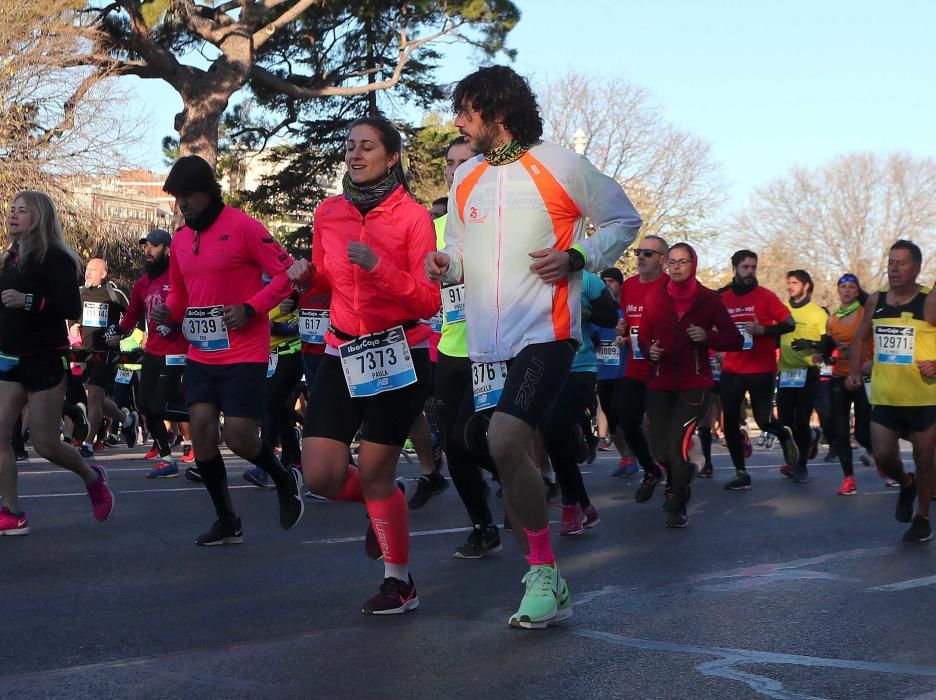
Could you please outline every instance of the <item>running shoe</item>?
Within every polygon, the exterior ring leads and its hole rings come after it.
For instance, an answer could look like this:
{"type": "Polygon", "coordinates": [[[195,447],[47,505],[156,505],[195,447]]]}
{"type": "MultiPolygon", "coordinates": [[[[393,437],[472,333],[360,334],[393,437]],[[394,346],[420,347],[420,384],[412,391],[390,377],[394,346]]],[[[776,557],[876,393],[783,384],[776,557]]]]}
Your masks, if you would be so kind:
{"type": "Polygon", "coordinates": [[[15,536],[24,535],[28,535],[30,531],[27,517],[25,511],[19,515],[15,515],[5,506],[0,509],[0,536],[5,535],[15,536]]]}
{"type": "Polygon", "coordinates": [[[794,467],[788,464],[784,464],[779,468],[780,474],[788,478],[793,478],[794,467]]]}
{"type": "Polygon", "coordinates": [[[151,470],[145,473],[145,478],[149,479],[162,478],[173,478],[178,476],[179,472],[178,466],[174,460],[162,460],[151,470]]]}
{"type": "Polygon", "coordinates": [[[89,464],[90,468],[97,472],[99,478],[92,483],[85,486],[91,502],[94,516],[96,520],[101,521],[107,520],[113,512],[115,500],[113,494],[108,485],[105,470],[101,465],[95,464],[89,464]]]}
{"type": "Polygon", "coordinates": [[[306,490],[304,497],[311,500],[320,501],[327,501],[329,498],[314,493],[310,490],[306,490]]]}
{"type": "Polygon", "coordinates": [[[783,456],[785,463],[789,465],[796,464],[799,460],[799,451],[797,446],[791,429],[787,426],[781,426],[779,439],[783,456]]]}
{"type": "Polygon", "coordinates": [[[593,504],[591,504],[582,510],[585,517],[584,525],[585,529],[592,529],[600,523],[600,518],[597,510],[593,504]]]}
{"type": "Polygon", "coordinates": [[[911,522],[917,493],[916,482],[915,476],[912,472],[907,474],[910,480],[910,484],[906,486],[901,485],[895,512],[895,519],[899,522],[911,522]]]}
{"type": "Polygon", "coordinates": [[[598,449],[600,451],[611,451],[613,448],[613,443],[610,437],[602,437],[599,442],[598,449]]]}
{"type": "Polygon", "coordinates": [[[453,557],[463,559],[479,559],[501,551],[502,547],[497,526],[492,524],[485,527],[475,524],[465,543],[454,551],[453,557]]]}
{"type": "Polygon", "coordinates": [[[417,481],[417,486],[415,491],[408,504],[411,510],[415,510],[423,507],[432,497],[440,494],[446,490],[449,486],[448,482],[444,476],[437,470],[428,475],[421,475],[417,481]]]}
{"type": "Polygon", "coordinates": [[[261,489],[267,489],[269,486],[269,478],[266,472],[258,466],[255,466],[243,471],[242,478],[249,483],[261,489]]]}
{"type": "Polygon", "coordinates": [[[362,608],[363,614],[379,615],[402,614],[419,606],[419,601],[413,579],[410,574],[407,582],[391,577],[386,577],[379,588],[378,593],[366,602],[362,608]]]}
{"type": "Polygon", "coordinates": [[[592,464],[596,458],[600,440],[595,434],[590,431],[585,435],[585,441],[587,448],[586,464],[592,464]]]}
{"type": "Polygon", "coordinates": [[[288,470],[288,479],[283,488],[277,487],[278,498],[280,506],[280,522],[282,529],[288,530],[295,526],[301,519],[304,512],[305,505],[302,497],[304,485],[303,477],[300,471],[291,466],[288,470]]]}
{"type": "Polygon", "coordinates": [[[186,464],[190,464],[195,461],[195,450],[193,450],[191,445],[182,445],[182,461],[186,463],[186,464]]]}
{"type": "Polygon", "coordinates": [[[807,483],[809,479],[808,469],[806,465],[797,465],[793,467],[791,477],[794,483],[807,483]]]}
{"type": "Polygon", "coordinates": [[[415,448],[411,439],[407,438],[402,449],[403,453],[407,455],[412,456],[416,454],[415,448]]]}
{"type": "Polygon", "coordinates": [[[584,515],[581,508],[578,504],[570,505],[562,504],[562,515],[559,534],[562,536],[570,536],[579,535],[584,532],[584,515]]]}
{"type": "Polygon", "coordinates": [[[838,461],[838,454],[837,450],[834,446],[830,446],[829,449],[823,459],[823,462],[828,463],[832,463],[838,461]]]}
{"type": "Polygon", "coordinates": [[[725,490],[733,491],[750,490],[752,486],[752,481],[749,473],[745,470],[737,470],[735,477],[724,485],[725,490]]]}
{"type": "Polygon", "coordinates": [[[28,452],[24,451],[20,451],[15,453],[15,461],[19,463],[24,463],[29,462],[29,457],[28,452]]]}
{"type": "Polygon", "coordinates": [[[656,486],[661,480],[663,476],[662,471],[658,465],[656,473],[645,473],[641,483],[635,491],[635,502],[642,503],[649,501],[652,497],[656,486]]]}
{"type": "Polygon", "coordinates": [[[924,543],[932,539],[933,535],[929,519],[921,515],[915,515],[912,519],[911,527],[905,533],[902,538],[904,542],[924,543]]]}
{"type": "Polygon", "coordinates": [[[159,449],[155,441],[154,441],[152,446],[150,450],[145,454],[144,459],[149,460],[153,460],[159,458],[160,454],[159,449]]]}
{"type": "Polygon", "coordinates": [[[138,413],[135,411],[129,411],[123,408],[123,412],[130,418],[130,424],[122,427],[121,432],[128,447],[131,448],[135,447],[137,443],[137,431],[140,422],[138,413]]]}
{"type": "Polygon", "coordinates": [[[94,448],[96,452],[102,451],[106,448],[114,448],[120,446],[120,441],[115,435],[107,435],[103,440],[95,443],[94,448]]]}
{"type": "Polygon", "coordinates": [[[184,475],[185,479],[194,482],[198,483],[202,483],[203,481],[197,465],[195,466],[186,468],[184,475]]]}
{"type": "Polygon", "coordinates": [[[750,440],[748,435],[747,430],[742,428],[740,431],[742,439],[743,453],[745,459],[750,459],[753,454],[753,446],[750,440]]]}
{"type": "MultiPolygon", "coordinates": [[[[383,559],[383,552],[376,534],[373,529],[369,521],[364,542],[365,552],[369,559],[378,560],[383,559]]],[[[396,484],[400,491],[405,495],[405,484],[401,481],[397,479],[396,484]]]]}
{"type": "Polygon", "coordinates": [[[698,478],[713,478],[714,474],[714,468],[712,462],[706,462],[703,466],[697,473],[698,478]]]}
{"type": "Polygon", "coordinates": [[[809,461],[814,460],[817,456],[822,433],[821,428],[813,428],[811,432],[812,437],[807,457],[809,461]]]}
{"type": "Polygon", "coordinates": [[[508,620],[509,626],[529,629],[542,629],[553,623],[558,623],[572,616],[571,594],[565,581],[554,566],[546,565],[533,565],[522,580],[526,587],[526,591],[522,599],[518,610],[508,620]]]}
{"type": "Polygon", "coordinates": [[[209,531],[199,536],[194,543],[199,546],[214,546],[232,544],[241,544],[243,541],[243,531],[240,519],[236,518],[232,521],[227,521],[220,519],[213,524],[209,531]]]}
{"type": "Polygon", "coordinates": [[[90,459],[94,457],[94,454],[93,450],[83,443],[78,446],[78,450],[81,456],[86,459],[90,459]]]}
{"type": "Polygon", "coordinates": [[[668,512],[667,519],[665,525],[668,528],[684,528],[688,526],[688,518],[685,506],[677,508],[670,508],[668,512]]]}
{"type": "Polygon", "coordinates": [[[611,474],[613,477],[632,476],[636,474],[639,470],[639,466],[633,456],[629,455],[621,458],[618,465],[611,474]]]}
{"type": "Polygon", "coordinates": [[[885,486],[892,488],[900,488],[901,484],[897,481],[888,477],[885,477],[885,486]]]}
{"type": "Polygon", "coordinates": [[[837,493],[837,495],[847,496],[856,495],[857,491],[857,486],[854,477],[849,476],[844,478],[842,483],[837,493]]]}

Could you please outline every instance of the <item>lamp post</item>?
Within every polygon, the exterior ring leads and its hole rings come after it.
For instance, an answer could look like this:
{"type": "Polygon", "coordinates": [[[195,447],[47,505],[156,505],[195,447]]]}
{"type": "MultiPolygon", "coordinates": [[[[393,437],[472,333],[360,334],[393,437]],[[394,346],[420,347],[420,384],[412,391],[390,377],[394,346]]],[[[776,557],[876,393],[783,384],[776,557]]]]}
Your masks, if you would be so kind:
{"type": "Polygon", "coordinates": [[[584,155],[586,149],[587,141],[586,134],[582,128],[578,128],[573,136],[572,140],[573,150],[580,155],[584,155]]]}

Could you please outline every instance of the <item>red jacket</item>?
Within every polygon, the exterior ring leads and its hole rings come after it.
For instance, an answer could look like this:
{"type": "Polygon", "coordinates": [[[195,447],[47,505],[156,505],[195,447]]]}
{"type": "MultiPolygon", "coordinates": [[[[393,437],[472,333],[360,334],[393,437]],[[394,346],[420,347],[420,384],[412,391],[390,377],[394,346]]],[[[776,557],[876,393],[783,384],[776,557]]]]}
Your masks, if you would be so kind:
{"type": "MultiPolygon", "coordinates": [[[[424,264],[427,253],[436,251],[436,235],[429,212],[400,187],[381,203],[364,215],[341,195],[326,199],[315,211],[312,253],[315,275],[313,293],[323,293],[327,288],[331,289],[330,326],[325,342],[335,347],[348,340],[332,333],[335,329],[346,335],[357,337],[433,316],[441,305],[440,284],[425,277],[424,264]],[[348,260],[348,245],[352,240],[367,243],[380,259],[370,272],[348,260]]],[[[432,332],[426,325],[416,323],[405,330],[408,342],[412,345],[427,339],[432,332]]]]}
{"type": "Polygon", "coordinates": [[[743,337],[736,327],[717,293],[699,284],[695,300],[682,318],[678,317],[666,285],[662,284],[654,288],[646,298],[638,335],[638,342],[645,357],[649,357],[649,350],[654,341],[663,349],[661,361],[652,364],[647,380],[647,388],[668,391],[678,391],[697,388],[710,388],[714,385],[709,360],[709,349],[720,351],[740,350],[743,346],[743,337]],[[705,342],[695,343],[688,337],[688,328],[692,324],[707,330],[705,342]]]}

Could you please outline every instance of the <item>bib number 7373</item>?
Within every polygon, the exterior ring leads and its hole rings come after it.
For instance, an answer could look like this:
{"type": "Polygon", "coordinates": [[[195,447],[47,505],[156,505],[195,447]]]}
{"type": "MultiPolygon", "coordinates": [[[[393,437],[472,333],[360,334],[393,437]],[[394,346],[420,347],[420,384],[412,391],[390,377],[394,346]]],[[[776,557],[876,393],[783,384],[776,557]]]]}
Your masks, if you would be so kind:
{"type": "Polygon", "coordinates": [[[418,381],[409,347],[402,326],[397,326],[386,331],[361,337],[340,346],[339,351],[342,368],[351,398],[372,396],[408,386],[418,381]]]}

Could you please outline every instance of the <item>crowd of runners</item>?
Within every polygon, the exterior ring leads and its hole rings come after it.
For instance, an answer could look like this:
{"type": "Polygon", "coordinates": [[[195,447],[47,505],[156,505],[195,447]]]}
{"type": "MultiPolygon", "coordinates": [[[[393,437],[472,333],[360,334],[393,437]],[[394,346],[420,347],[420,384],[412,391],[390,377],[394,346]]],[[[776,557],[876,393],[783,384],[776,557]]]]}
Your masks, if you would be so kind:
{"type": "Polygon", "coordinates": [[[561,493],[560,536],[577,536],[600,523],[579,469],[601,449],[621,452],[614,477],[640,477],[634,499],[645,504],[661,491],[667,528],[685,528],[695,478],[713,478],[712,449],[719,424],[735,471],[725,490],[752,489],[747,409],[764,442],[778,440],[784,463],[780,473],[803,485],[823,435],[844,473],[838,495],[856,494],[855,454],[897,489],[896,520],[910,524],[905,541],[927,542],[936,453],[936,294],[919,283],[923,254],[913,242],[898,239],[887,251],[887,285],[869,294],[848,271],[838,279],[839,307],[826,310],[813,301],[814,279],[802,268],[787,273],[786,302],[757,282],[758,253],[739,249],[729,260],[734,277],[724,289],[709,290],[697,278],[698,255],[691,245],[640,233],[642,221],[618,182],[599,172],[585,157],[542,139],[543,122],[528,83],[506,66],[480,69],[457,83],[451,99],[459,136],[447,147],[445,175],[450,195],[427,210],[412,197],[402,165],[402,136],[385,118],[365,117],[351,123],[346,136],[343,192],[318,206],[308,255],[293,259],[258,221],[224,203],[214,170],[198,156],[180,157],[164,182],[185,222],[174,234],[155,229],[140,240],[143,273],[127,296],[109,280],[106,260],[83,261],[66,245],[52,200],[42,192],[20,192],[11,203],[0,286],[0,535],[27,535],[31,524],[17,497],[17,463],[27,458],[25,436],[37,454],[83,479],[96,520],[111,518],[115,498],[95,454],[115,444],[152,440],[150,480],[183,476],[203,484],[215,509],[214,523],[194,541],[204,546],[242,543],[245,529],[231,501],[221,443],[252,465],[242,477],[259,488],[276,487],[280,526],[289,530],[301,520],[308,497],[361,503],[368,516],[366,555],[383,561],[384,580],[362,609],[368,614],[398,614],[419,606],[409,559],[409,513],[448,487],[444,465],[473,527],[453,556],[473,560],[501,551],[500,529],[512,531],[530,566],[512,626],[538,629],[572,615],[572,596],[553,554],[547,499],[561,493]],[[409,500],[395,474],[404,446],[418,457],[422,473],[409,500]],[[636,257],[636,274],[627,278],[616,265],[626,253],[636,257]],[[901,461],[899,440],[912,444],[912,472],[901,461]],[[491,482],[500,495],[504,514],[491,512],[491,482]]]}

